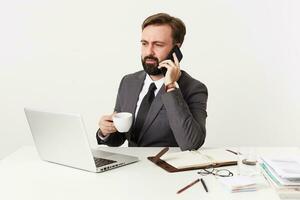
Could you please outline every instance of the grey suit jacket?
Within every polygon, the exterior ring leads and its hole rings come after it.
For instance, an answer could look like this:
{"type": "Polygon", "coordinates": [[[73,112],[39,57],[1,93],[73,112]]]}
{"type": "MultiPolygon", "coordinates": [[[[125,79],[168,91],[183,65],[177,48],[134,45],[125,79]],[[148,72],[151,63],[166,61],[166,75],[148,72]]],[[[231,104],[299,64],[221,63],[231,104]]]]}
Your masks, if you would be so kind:
{"type": "MultiPolygon", "coordinates": [[[[206,86],[197,80],[193,79],[190,75],[183,71],[178,82],[179,88],[170,92],[165,92],[164,85],[160,89],[158,93],[153,101],[144,125],[140,133],[137,143],[133,142],[131,138],[133,131],[133,127],[126,133],[121,133],[117,132],[112,134],[104,141],[98,137],[99,129],[96,135],[98,144],[105,144],[109,146],[121,146],[127,138],[129,146],[158,147],[179,147],[183,150],[189,150],[201,148],[205,140],[206,134],[205,124],[207,115],[206,111],[208,94],[206,86]]],[[[146,74],[143,70],[135,73],[124,76],[120,84],[115,107],[115,112],[129,112],[134,115],[139,95],[143,85],[146,74]]]]}

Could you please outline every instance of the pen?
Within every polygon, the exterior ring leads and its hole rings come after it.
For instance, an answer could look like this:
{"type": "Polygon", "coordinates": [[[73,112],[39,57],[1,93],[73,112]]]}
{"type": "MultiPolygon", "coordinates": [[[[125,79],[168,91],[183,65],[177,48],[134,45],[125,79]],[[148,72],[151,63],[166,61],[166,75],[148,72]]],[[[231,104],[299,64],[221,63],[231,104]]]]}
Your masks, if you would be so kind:
{"type": "Polygon", "coordinates": [[[203,179],[202,178],[200,179],[203,186],[206,192],[208,192],[208,189],[203,179]]]}
{"type": "Polygon", "coordinates": [[[197,179],[191,183],[181,189],[176,193],[179,194],[189,188],[201,180],[199,178],[197,179]]]}
{"type": "Polygon", "coordinates": [[[241,156],[241,153],[240,152],[236,152],[232,150],[228,149],[225,150],[229,152],[230,152],[236,155],[240,154],[241,156]]]}

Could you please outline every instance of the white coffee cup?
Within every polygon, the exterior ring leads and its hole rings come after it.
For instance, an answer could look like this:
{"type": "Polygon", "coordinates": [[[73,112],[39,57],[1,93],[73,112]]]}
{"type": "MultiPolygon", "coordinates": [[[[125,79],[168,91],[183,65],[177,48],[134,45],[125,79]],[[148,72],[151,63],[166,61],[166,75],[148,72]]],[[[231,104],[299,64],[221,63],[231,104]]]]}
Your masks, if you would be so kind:
{"type": "Polygon", "coordinates": [[[114,125],[118,131],[119,132],[128,132],[132,124],[132,122],[133,118],[131,113],[127,112],[122,112],[114,114],[112,118],[113,120],[114,125]]]}

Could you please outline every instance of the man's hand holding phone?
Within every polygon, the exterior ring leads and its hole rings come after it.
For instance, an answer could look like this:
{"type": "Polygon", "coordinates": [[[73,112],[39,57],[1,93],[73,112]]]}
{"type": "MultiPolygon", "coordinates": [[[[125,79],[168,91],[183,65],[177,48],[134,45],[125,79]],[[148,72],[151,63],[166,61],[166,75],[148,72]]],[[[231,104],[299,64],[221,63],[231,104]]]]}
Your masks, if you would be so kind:
{"type": "Polygon", "coordinates": [[[165,86],[167,86],[171,84],[175,84],[176,81],[178,81],[181,75],[180,67],[178,58],[177,57],[175,53],[172,54],[174,61],[174,63],[171,59],[165,60],[160,63],[158,68],[166,68],[167,70],[165,76],[165,86]]]}

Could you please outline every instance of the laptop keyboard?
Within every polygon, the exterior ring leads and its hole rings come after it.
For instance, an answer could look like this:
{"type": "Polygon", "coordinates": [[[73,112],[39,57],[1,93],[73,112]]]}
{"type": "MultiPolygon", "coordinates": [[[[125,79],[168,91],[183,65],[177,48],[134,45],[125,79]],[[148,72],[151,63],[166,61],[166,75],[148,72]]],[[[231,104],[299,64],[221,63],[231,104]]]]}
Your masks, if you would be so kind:
{"type": "Polygon", "coordinates": [[[94,157],[94,160],[97,168],[98,167],[105,166],[106,165],[117,162],[117,161],[106,159],[102,158],[98,158],[94,157]]]}

